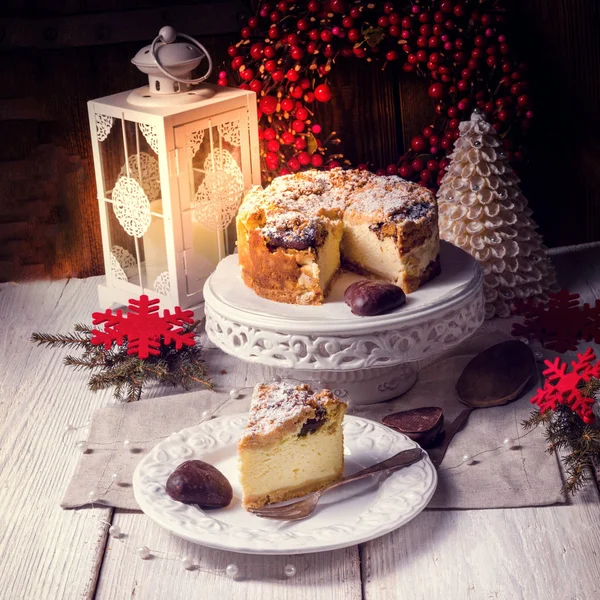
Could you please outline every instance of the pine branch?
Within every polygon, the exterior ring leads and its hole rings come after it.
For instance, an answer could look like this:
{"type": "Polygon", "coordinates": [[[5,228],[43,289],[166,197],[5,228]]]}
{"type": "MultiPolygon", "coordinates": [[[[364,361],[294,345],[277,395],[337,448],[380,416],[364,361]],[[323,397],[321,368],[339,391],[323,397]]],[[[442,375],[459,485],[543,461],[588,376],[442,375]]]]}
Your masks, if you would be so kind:
{"type": "Polygon", "coordinates": [[[85,356],[80,358],[71,355],[67,355],[63,360],[63,364],[73,367],[77,370],[86,369],[84,368],[91,369],[99,368],[105,366],[104,360],[100,359],[89,359],[85,356]]]}
{"type": "Polygon", "coordinates": [[[33,333],[31,336],[30,341],[39,345],[44,345],[52,348],[53,347],[61,346],[76,347],[91,345],[90,339],[80,333],[72,334],[59,334],[37,333],[33,333]]]}

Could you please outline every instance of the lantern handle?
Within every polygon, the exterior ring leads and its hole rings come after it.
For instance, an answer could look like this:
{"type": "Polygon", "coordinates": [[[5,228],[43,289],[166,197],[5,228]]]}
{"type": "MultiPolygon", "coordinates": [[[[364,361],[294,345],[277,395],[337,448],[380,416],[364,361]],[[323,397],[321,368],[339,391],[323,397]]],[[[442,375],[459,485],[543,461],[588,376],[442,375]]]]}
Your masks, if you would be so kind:
{"type": "Polygon", "coordinates": [[[205,47],[199,42],[192,37],[182,33],[178,33],[171,27],[164,27],[159,31],[159,35],[153,40],[151,47],[151,53],[156,62],[157,66],[162,73],[171,79],[178,82],[186,84],[198,84],[206,80],[211,74],[213,66],[211,57],[205,47]],[[161,64],[157,54],[157,46],[158,42],[171,43],[178,37],[184,38],[192,43],[204,53],[208,61],[208,68],[206,73],[202,76],[195,79],[185,79],[177,77],[171,73],[161,64]]]}

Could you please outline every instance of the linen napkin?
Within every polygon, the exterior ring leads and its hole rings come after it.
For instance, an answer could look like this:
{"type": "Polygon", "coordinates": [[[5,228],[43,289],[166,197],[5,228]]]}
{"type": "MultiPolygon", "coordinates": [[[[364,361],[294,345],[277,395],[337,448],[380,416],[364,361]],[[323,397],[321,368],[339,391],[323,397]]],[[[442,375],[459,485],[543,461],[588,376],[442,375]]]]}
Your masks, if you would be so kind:
{"type": "MultiPolygon", "coordinates": [[[[547,505],[566,501],[561,491],[562,480],[557,457],[548,454],[542,432],[537,430],[525,436],[520,424],[531,412],[529,400],[538,382],[534,381],[522,399],[505,406],[478,410],[472,413],[466,426],[455,437],[438,472],[439,484],[429,508],[450,509],[500,508],[547,505]],[[508,437],[518,440],[518,448],[511,450],[504,448],[503,440],[508,437]],[[461,464],[464,454],[477,455],[473,465],[461,464]]],[[[248,411],[251,390],[246,389],[242,398],[232,401],[226,393],[205,390],[99,409],[94,413],[89,430],[89,451],[82,455],[61,504],[62,508],[74,508],[89,504],[89,491],[98,490],[103,504],[126,509],[138,509],[131,485],[133,472],[139,460],[161,440],[172,433],[200,422],[204,411],[218,408],[216,415],[248,411]],[[118,473],[123,483],[117,485],[112,482],[112,473],[118,473]],[[129,440],[133,451],[123,447],[124,440],[129,440]]],[[[421,406],[441,406],[444,410],[445,424],[449,424],[464,407],[458,400],[455,385],[464,367],[474,355],[492,345],[509,338],[504,334],[487,332],[472,337],[421,370],[418,381],[409,392],[392,401],[361,407],[350,407],[349,413],[375,420],[393,412],[421,406]]]]}

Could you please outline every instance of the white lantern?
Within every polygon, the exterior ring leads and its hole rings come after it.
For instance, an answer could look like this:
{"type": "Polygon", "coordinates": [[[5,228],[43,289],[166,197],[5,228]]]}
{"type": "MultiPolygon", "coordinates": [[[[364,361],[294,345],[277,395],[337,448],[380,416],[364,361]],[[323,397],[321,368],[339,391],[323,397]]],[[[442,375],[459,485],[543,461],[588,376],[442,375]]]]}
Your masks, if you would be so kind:
{"type": "Polygon", "coordinates": [[[220,260],[235,249],[235,215],[245,191],[260,182],[256,97],[253,92],[200,83],[210,75],[212,62],[204,47],[191,37],[179,34],[169,27],[164,27],[152,44],[139,51],[131,61],[150,78],[148,86],[88,102],[102,234],[106,281],[99,289],[100,306],[105,309],[114,303],[126,305],[129,298],[145,293],[160,299],[162,307],[201,305],[203,284],[220,260]],[[191,79],[191,72],[206,60],[208,70],[202,78],[191,79]]]}

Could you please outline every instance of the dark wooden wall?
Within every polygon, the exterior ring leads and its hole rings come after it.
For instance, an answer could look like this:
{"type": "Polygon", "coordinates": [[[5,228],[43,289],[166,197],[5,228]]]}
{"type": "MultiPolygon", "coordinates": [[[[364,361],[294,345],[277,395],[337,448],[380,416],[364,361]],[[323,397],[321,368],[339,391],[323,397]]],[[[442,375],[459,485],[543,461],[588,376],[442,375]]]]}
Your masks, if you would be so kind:
{"type": "MultiPolygon", "coordinates": [[[[33,277],[87,276],[102,273],[101,245],[86,108],[86,100],[142,85],[145,78],[128,62],[138,48],[151,40],[161,26],[168,23],[201,39],[213,51],[218,67],[226,57],[225,49],[239,29],[247,3],[242,0],[181,0],[175,7],[162,0],[1,0],[0,9],[0,281],[33,277]]],[[[594,0],[507,0],[514,16],[512,20],[521,55],[529,61],[537,114],[531,140],[530,162],[524,174],[523,187],[535,211],[535,216],[549,246],[600,240],[600,70],[599,3],[594,0]]],[[[331,77],[336,93],[334,102],[321,110],[320,121],[338,132],[343,141],[341,149],[353,163],[371,162],[381,167],[396,160],[405,142],[432,119],[433,112],[424,81],[357,65],[355,61],[340,61],[331,77]]]]}

